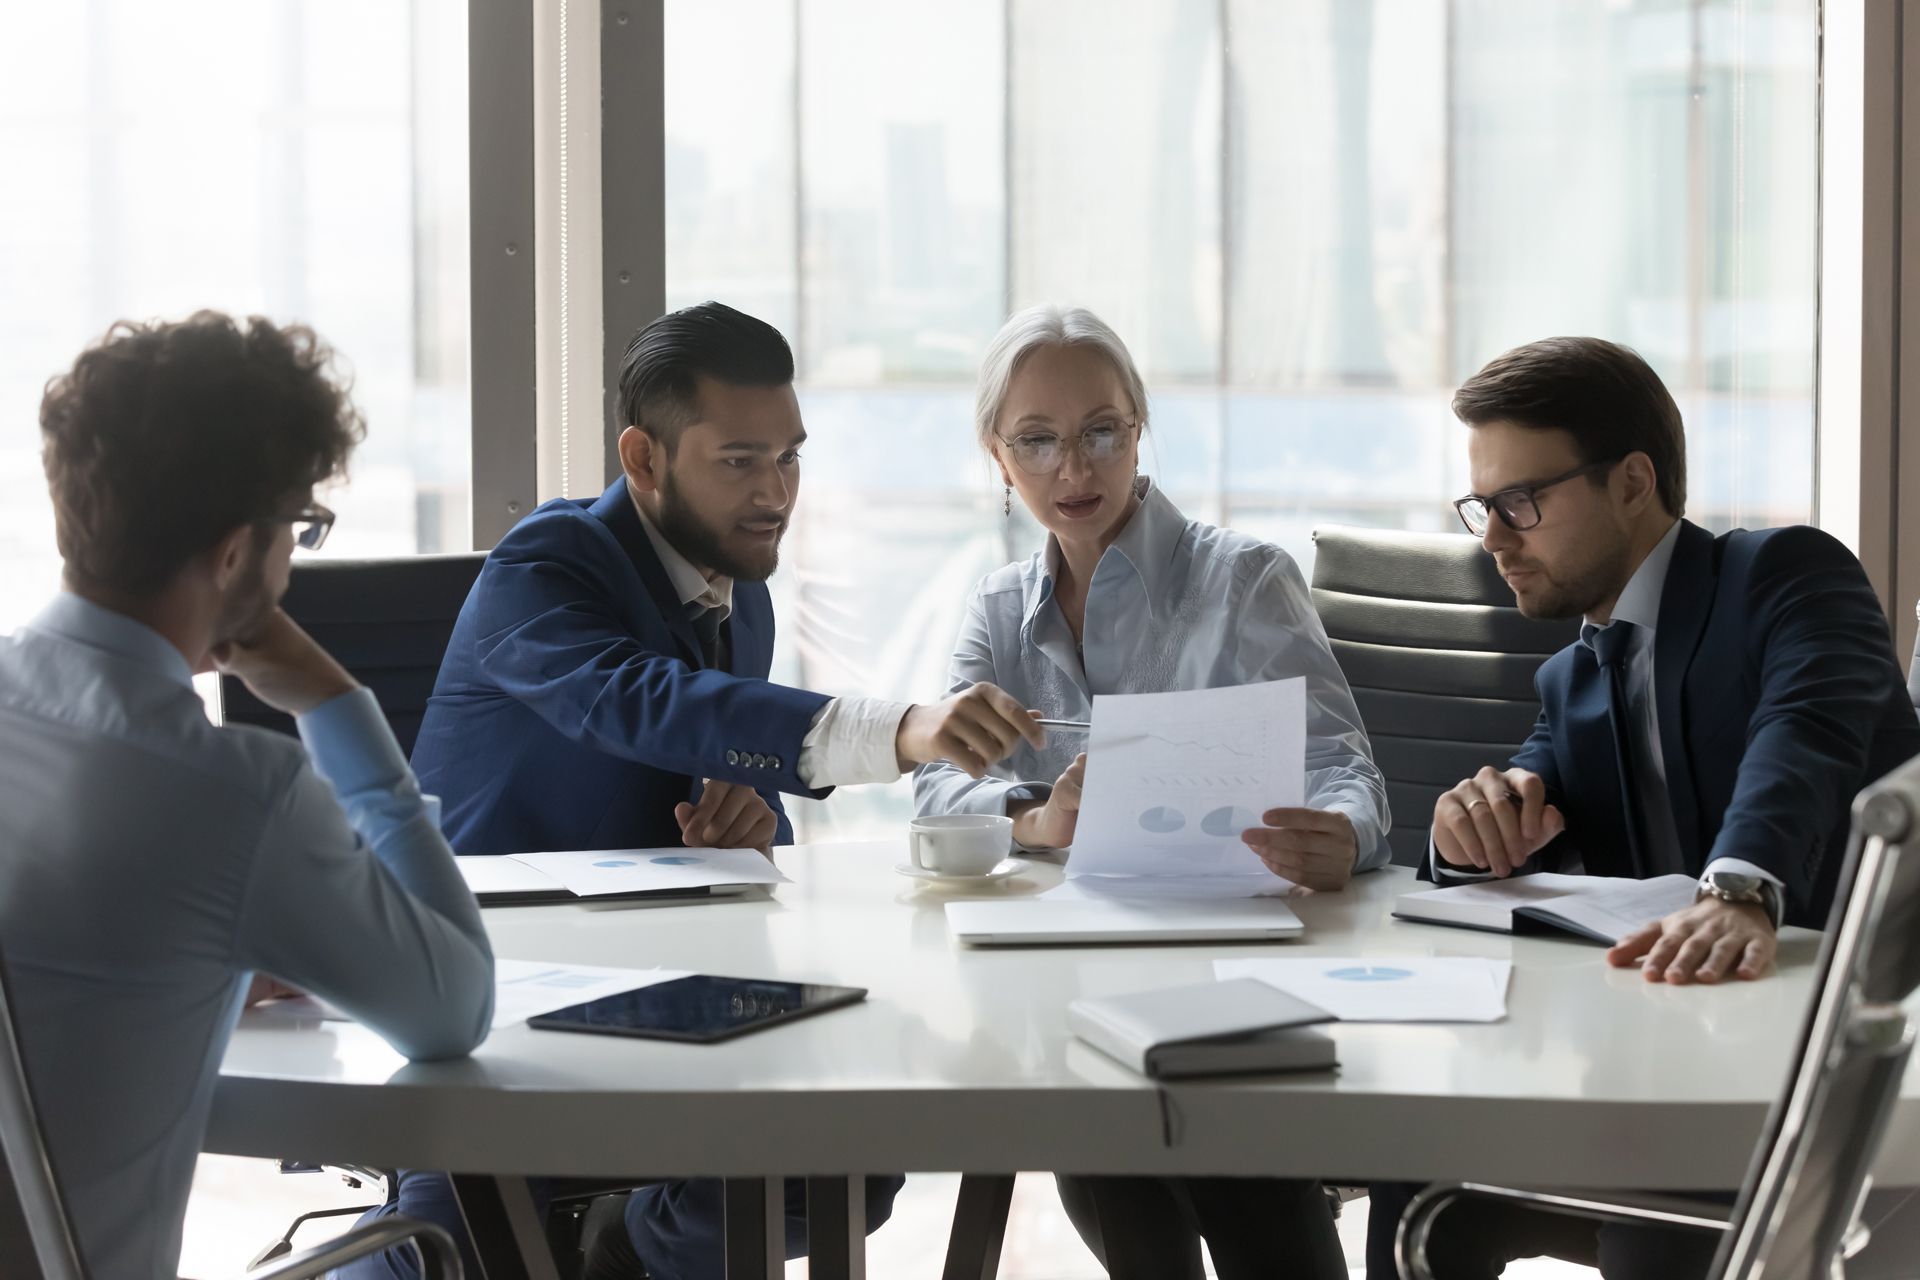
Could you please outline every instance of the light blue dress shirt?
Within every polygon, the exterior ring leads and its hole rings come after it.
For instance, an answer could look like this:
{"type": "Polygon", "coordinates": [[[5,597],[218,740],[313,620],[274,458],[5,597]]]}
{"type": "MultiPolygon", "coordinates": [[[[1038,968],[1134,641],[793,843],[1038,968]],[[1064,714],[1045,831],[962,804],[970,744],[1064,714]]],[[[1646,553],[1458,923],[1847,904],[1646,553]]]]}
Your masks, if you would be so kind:
{"type": "Polygon", "coordinates": [[[149,627],[66,593],[12,637],[0,638],[0,934],[29,1076],[84,1255],[94,1280],[143,1280],[175,1276],[186,1203],[218,1070],[251,974],[259,970],[329,1000],[415,1058],[461,1056],[483,1040],[491,1019],[494,965],[479,911],[439,833],[425,815],[412,775],[370,692],[344,694],[298,718],[302,742],[264,730],[211,725],[181,653],[149,627]]]}
{"type": "MultiPolygon", "coordinates": [[[[1089,719],[1094,694],[1130,694],[1223,687],[1294,677],[1307,678],[1306,804],[1345,813],[1356,832],[1359,871],[1386,864],[1387,798],[1351,693],[1296,565],[1284,550],[1245,535],[1188,519],[1149,480],[1140,480],[1141,506],[1095,566],[1079,649],[1053,594],[1059,551],[1051,537],[1044,551],[986,576],[969,601],[951,666],[951,692],[990,681],[1049,718],[1089,719]]],[[[921,766],[914,776],[918,813],[1005,813],[1010,799],[1042,798],[1085,745],[1084,736],[1053,732],[1041,751],[1024,743],[979,781],[944,761],[921,766]]]]}

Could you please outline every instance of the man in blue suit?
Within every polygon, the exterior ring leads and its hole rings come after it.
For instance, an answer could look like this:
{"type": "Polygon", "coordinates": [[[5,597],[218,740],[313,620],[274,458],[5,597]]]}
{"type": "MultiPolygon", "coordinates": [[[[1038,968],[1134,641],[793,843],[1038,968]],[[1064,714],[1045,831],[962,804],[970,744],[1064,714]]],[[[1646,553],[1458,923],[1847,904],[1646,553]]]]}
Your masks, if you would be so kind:
{"type": "MultiPolygon", "coordinates": [[[[1473,493],[1455,503],[1531,618],[1583,618],[1579,641],[1547,660],[1535,678],[1543,712],[1507,769],[1484,768],[1436,801],[1428,878],[1446,883],[1551,870],[1643,878],[1681,872],[1701,881],[1695,903],[1624,938],[1606,954],[1616,968],[1639,964],[1648,982],[1712,983],[1767,975],[1781,922],[1822,927],[1830,910],[1856,792],[1920,751],[1920,726],[1904,693],[1887,620],[1858,560],[1830,535],[1806,526],[1714,535],[1685,520],[1685,446],[1679,408],[1637,353],[1595,338],[1551,338],[1496,358],[1458,390],[1452,407],[1468,428],[1473,493]]],[[[1475,1206],[1443,1217],[1434,1247],[1442,1280],[1497,1276],[1507,1260],[1546,1252],[1596,1262],[1606,1277],[1697,1277],[1709,1267],[1715,1241],[1699,1232],[1608,1226],[1475,1206]]],[[[1376,1187],[1368,1242],[1370,1276],[1391,1276],[1393,1231],[1410,1188],[1376,1187]]]]}
{"type": "MultiPolygon", "coordinates": [[[[978,776],[1022,740],[1045,741],[1026,709],[999,688],[983,683],[939,704],[919,706],[873,698],[835,697],[769,683],[775,624],[767,586],[798,493],[804,428],[792,384],[794,364],[786,341],[768,324],[711,301],[660,318],[636,334],[623,361],[619,398],[626,426],[618,441],[623,473],[598,499],[548,501],[521,522],[491,552],[459,617],[412,755],[422,790],[442,796],[444,832],[460,854],[676,845],[766,848],[793,838],[779,793],[822,798],[837,784],[892,781],[917,764],[943,758],[978,776]]],[[[621,1221],[591,1220],[588,1271],[594,1279],[719,1280],[723,1273],[721,1184],[703,1179],[646,1185],[627,1199],[621,1221]]],[[[386,1211],[431,1218],[465,1239],[445,1175],[406,1170],[386,1211]]],[[[787,1255],[805,1254],[804,1182],[789,1181],[787,1255]]],[[[901,1178],[868,1179],[868,1230],[887,1220],[901,1178]]],[[[354,1280],[414,1274],[411,1256],[396,1252],[350,1274],[354,1280]]]]}

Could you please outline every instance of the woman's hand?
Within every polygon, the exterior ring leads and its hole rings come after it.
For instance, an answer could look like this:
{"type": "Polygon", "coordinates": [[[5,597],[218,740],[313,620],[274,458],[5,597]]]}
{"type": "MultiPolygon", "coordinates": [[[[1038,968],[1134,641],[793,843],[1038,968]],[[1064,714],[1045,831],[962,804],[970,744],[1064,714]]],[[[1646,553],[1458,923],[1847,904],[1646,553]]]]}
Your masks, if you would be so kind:
{"type": "Polygon", "coordinates": [[[1351,878],[1357,857],[1357,838],[1350,819],[1340,811],[1303,808],[1277,808],[1261,815],[1265,826],[1244,831],[1241,838],[1274,874],[1312,890],[1327,891],[1342,889],[1351,878]]]}
{"type": "Polygon", "coordinates": [[[1015,815],[1014,836],[1021,845],[1033,848],[1065,848],[1073,840],[1082,793],[1087,756],[1082,752],[1056,781],[1051,794],[1045,802],[1032,805],[1015,815]]]}

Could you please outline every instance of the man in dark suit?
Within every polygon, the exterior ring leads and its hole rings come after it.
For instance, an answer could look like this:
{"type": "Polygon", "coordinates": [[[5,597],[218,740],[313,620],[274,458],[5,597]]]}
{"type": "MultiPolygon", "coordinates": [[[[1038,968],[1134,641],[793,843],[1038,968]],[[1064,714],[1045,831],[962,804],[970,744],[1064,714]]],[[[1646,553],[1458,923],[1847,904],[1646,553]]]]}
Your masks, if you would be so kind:
{"type": "MultiPolygon", "coordinates": [[[[1639,965],[1648,982],[1712,983],[1767,975],[1781,922],[1822,927],[1830,910],[1856,792],[1920,751],[1920,726],[1904,693],[1887,620],[1858,560],[1831,536],[1807,526],[1714,535],[1684,519],[1685,447],[1679,410],[1653,371],[1631,350],[1594,338],[1551,338],[1496,358],[1458,390],[1453,411],[1469,428],[1472,493],[1455,504],[1531,617],[1584,619],[1579,640],[1547,661],[1535,677],[1543,712],[1507,769],[1484,768],[1436,801],[1428,877],[1443,883],[1552,870],[1642,878],[1679,872],[1700,879],[1697,901],[1623,939],[1606,954],[1613,967],[1639,965]]],[[[1477,1206],[1444,1217],[1435,1245],[1442,1280],[1497,1276],[1508,1259],[1542,1253],[1596,1260],[1608,1279],[1702,1275],[1716,1243],[1698,1232],[1594,1225],[1477,1206]]],[[[1376,1187],[1370,1212],[1369,1275],[1392,1276],[1392,1234],[1411,1187],[1376,1187]]]]}
{"type": "MultiPolygon", "coordinates": [[[[772,326],[711,301],[659,318],[630,342],[620,378],[622,476],[593,501],[552,500],[521,521],[491,552],[459,617],[412,756],[423,790],[441,795],[446,836],[460,854],[677,845],[766,848],[793,838],[778,793],[824,798],[835,784],[891,781],[919,763],[947,759],[977,777],[1021,741],[1044,742],[1025,707],[987,683],[932,706],[823,694],[769,683],[775,624],[767,586],[797,496],[804,429],[794,390],[791,350],[772,326]]],[[[718,1280],[723,1273],[721,1184],[713,1179],[646,1185],[624,1203],[624,1226],[595,1214],[588,1267],[594,1279],[718,1280]]],[[[465,1239],[445,1176],[404,1170],[387,1211],[432,1219],[465,1239]]],[[[788,1182],[788,1256],[805,1254],[804,1182],[788,1182]]],[[[887,1220],[900,1177],[868,1179],[868,1229],[887,1220]]],[[[411,1256],[397,1251],[349,1274],[352,1280],[415,1274],[411,1256]]]]}

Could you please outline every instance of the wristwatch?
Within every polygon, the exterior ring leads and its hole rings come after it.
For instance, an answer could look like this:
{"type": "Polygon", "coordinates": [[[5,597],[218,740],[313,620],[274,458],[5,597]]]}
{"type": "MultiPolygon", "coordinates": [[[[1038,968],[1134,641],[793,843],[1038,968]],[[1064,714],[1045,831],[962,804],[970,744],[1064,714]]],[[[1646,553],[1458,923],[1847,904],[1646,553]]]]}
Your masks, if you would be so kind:
{"type": "Polygon", "coordinates": [[[1784,906],[1779,889],[1773,882],[1762,876],[1726,870],[1709,870],[1699,879],[1696,900],[1711,897],[1734,904],[1761,905],[1776,932],[1782,924],[1784,906]]]}

